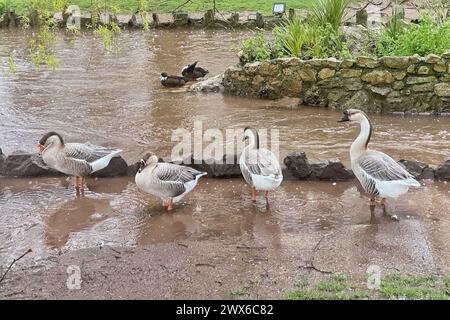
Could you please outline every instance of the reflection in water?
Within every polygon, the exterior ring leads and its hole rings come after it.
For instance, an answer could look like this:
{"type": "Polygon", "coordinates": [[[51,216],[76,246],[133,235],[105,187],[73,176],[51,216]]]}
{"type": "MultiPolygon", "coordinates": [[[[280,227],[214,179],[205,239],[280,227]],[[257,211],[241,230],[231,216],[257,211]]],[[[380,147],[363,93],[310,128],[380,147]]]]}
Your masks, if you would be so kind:
{"type": "Polygon", "coordinates": [[[71,233],[77,232],[91,227],[95,224],[105,219],[113,214],[108,200],[82,197],[75,198],[76,199],[63,203],[60,208],[46,219],[45,226],[45,236],[46,244],[50,247],[55,247],[59,248],[65,245],[71,233]]]}

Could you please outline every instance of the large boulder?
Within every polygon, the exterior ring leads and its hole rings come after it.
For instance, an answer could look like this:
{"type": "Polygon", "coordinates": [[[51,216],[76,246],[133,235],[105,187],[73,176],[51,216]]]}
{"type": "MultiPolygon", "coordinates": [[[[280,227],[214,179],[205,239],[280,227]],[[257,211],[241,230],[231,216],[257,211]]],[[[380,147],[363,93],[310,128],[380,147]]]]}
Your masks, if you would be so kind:
{"type": "Polygon", "coordinates": [[[435,174],[433,168],[432,168],[428,165],[424,163],[412,160],[405,160],[403,159],[398,162],[405,167],[405,169],[417,179],[419,180],[424,179],[433,180],[435,174]]]}
{"type": "Polygon", "coordinates": [[[1,175],[9,177],[28,177],[51,176],[57,176],[62,174],[50,168],[44,163],[42,159],[39,155],[34,153],[32,154],[22,151],[15,151],[4,160],[1,169],[1,175]]]}
{"type": "Polygon", "coordinates": [[[331,160],[333,161],[328,161],[324,163],[311,164],[312,173],[310,177],[312,179],[332,181],[339,181],[352,179],[355,177],[352,171],[348,169],[338,160],[331,160]]]}
{"type": "Polygon", "coordinates": [[[116,156],[112,158],[107,167],[103,169],[92,174],[93,177],[107,177],[124,176],[128,174],[128,166],[124,159],[120,156],[116,156]]]}
{"type": "Polygon", "coordinates": [[[300,151],[289,154],[283,161],[287,168],[287,170],[291,172],[293,176],[299,179],[307,179],[311,175],[312,171],[311,167],[306,156],[305,152],[300,151]]]}
{"type": "Polygon", "coordinates": [[[205,93],[214,92],[222,92],[224,91],[223,80],[223,74],[221,74],[211,78],[197,82],[190,87],[191,92],[192,91],[205,93]]]}
{"type": "Polygon", "coordinates": [[[436,169],[435,174],[436,178],[440,180],[450,180],[450,159],[448,159],[436,169]]]}

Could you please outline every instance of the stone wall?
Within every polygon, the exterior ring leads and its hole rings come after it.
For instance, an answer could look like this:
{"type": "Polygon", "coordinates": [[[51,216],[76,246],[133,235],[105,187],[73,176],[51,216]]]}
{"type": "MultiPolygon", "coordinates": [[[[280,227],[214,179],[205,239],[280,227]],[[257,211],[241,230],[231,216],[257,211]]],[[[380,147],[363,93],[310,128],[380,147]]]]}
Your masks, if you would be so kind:
{"type": "Polygon", "coordinates": [[[286,96],[302,98],[303,104],[341,109],[357,107],[372,112],[426,112],[448,114],[450,110],[450,52],[441,56],[431,55],[424,57],[415,56],[405,57],[383,57],[378,59],[367,57],[358,57],[354,60],[346,60],[340,61],[333,58],[325,59],[302,60],[295,58],[285,58],[252,63],[237,67],[230,67],[225,71],[223,83],[227,93],[242,96],[275,99],[286,96]]]}

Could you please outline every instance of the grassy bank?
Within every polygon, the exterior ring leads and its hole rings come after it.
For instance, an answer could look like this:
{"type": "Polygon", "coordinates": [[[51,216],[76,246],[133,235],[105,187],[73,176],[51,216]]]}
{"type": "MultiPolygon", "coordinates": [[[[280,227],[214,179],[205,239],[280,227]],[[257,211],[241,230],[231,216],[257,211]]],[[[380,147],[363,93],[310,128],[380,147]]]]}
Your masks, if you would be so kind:
{"type": "Polygon", "coordinates": [[[335,300],[384,299],[406,299],[429,300],[446,300],[450,299],[450,277],[424,276],[411,276],[387,275],[381,279],[380,288],[377,290],[368,290],[364,281],[355,282],[345,275],[331,275],[318,282],[314,285],[309,284],[306,279],[301,279],[297,285],[298,289],[287,294],[283,299],[304,300],[320,300],[331,299],[335,300]]]}
{"type": "MultiPolygon", "coordinates": [[[[257,11],[267,14],[271,14],[274,0],[249,0],[245,1],[237,0],[216,0],[216,7],[221,12],[257,11]]],[[[114,6],[120,12],[126,13],[136,11],[139,6],[139,0],[56,0],[77,5],[83,10],[89,9],[93,5],[104,5],[106,1],[109,6],[114,6]]],[[[185,0],[144,0],[149,11],[164,12],[171,12],[185,2],[185,0]]],[[[189,12],[204,12],[208,9],[213,8],[213,0],[193,0],[181,8],[189,12]]],[[[14,8],[19,13],[25,12],[30,7],[32,0],[0,0],[0,4],[6,4],[6,6],[14,8]]],[[[287,8],[307,8],[314,4],[315,0],[282,0],[287,3],[287,8]]],[[[55,0],[46,0],[50,2],[55,0]]]]}

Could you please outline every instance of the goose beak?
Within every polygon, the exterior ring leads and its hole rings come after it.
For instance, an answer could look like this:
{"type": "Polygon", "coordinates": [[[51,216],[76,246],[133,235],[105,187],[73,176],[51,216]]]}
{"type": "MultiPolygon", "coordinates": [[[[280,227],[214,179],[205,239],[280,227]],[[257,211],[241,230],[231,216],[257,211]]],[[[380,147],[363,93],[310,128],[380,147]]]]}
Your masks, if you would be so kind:
{"type": "Polygon", "coordinates": [[[345,122],[350,121],[350,120],[347,113],[344,113],[341,118],[341,119],[336,122],[342,123],[340,122],[345,122]]]}
{"type": "Polygon", "coordinates": [[[41,155],[44,149],[44,146],[40,144],[37,144],[37,146],[38,154],[41,155]]]}

